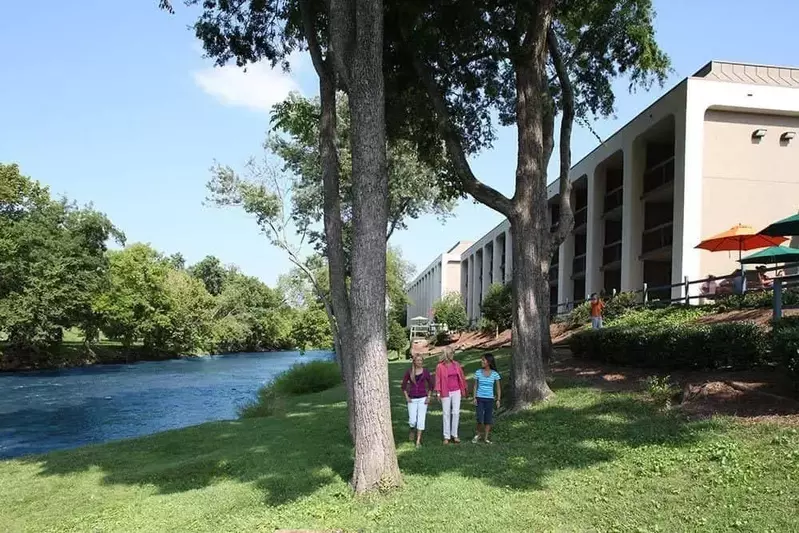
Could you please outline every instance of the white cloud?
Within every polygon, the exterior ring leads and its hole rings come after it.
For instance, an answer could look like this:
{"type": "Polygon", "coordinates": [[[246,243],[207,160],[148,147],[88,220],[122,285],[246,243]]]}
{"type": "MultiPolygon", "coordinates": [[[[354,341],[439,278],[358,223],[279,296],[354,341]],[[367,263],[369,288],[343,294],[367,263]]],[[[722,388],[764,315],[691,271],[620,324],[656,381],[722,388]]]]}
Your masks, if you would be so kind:
{"type": "Polygon", "coordinates": [[[219,100],[226,105],[244,107],[260,112],[270,113],[273,105],[284,100],[291,91],[300,91],[300,86],[290,74],[283,71],[280,64],[273,69],[267,61],[249,65],[246,69],[231,65],[220,67],[208,67],[193,73],[194,81],[203,91],[219,100]]]}

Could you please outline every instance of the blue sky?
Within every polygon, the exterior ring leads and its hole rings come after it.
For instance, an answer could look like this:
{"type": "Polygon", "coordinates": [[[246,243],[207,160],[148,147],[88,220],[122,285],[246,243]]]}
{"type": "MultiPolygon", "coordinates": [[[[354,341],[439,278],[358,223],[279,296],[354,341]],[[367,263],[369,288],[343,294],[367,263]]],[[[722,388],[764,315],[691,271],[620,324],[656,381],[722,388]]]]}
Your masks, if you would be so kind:
{"type": "MultiPolygon", "coordinates": [[[[299,57],[290,76],[259,64],[245,73],[233,67],[214,68],[187,27],[192,14],[180,5],[176,17],[157,10],[157,0],[131,2],[30,0],[4,3],[0,20],[0,52],[2,59],[0,90],[0,162],[18,162],[24,173],[50,186],[52,191],[83,203],[92,202],[126,232],[129,242],[148,242],[165,253],[182,252],[190,264],[211,253],[272,284],[290,266],[282,251],[271,248],[252,220],[238,210],[203,207],[208,169],[215,159],[238,168],[259,152],[269,121],[268,109],[293,89],[310,96],[316,94],[316,78],[306,59],[299,57]]],[[[664,88],[628,95],[624,81],[617,84],[617,118],[598,121],[594,128],[604,139],[675,84],[712,59],[777,64],[799,64],[794,38],[799,2],[782,0],[757,3],[741,0],[656,0],[658,41],[672,59],[675,72],[664,88]]],[[[467,199],[458,206],[455,219],[442,226],[431,216],[410,223],[408,228],[391,239],[419,269],[458,240],[475,240],[501,220],[494,212],[467,199]]],[[[509,195],[512,191],[516,151],[514,129],[503,129],[494,149],[475,157],[472,167],[480,178],[509,195]]],[[[578,129],[573,136],[572,151],[575,163],[597,145],[593,135],[578,129]]]]}

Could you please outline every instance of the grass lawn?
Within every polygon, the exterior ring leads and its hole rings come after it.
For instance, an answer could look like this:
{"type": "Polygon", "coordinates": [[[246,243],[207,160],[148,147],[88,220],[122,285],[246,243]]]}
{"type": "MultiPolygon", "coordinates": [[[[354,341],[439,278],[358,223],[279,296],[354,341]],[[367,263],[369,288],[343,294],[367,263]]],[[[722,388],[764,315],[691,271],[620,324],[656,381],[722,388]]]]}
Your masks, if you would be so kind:
{"type": "MultiPolygon", "coordinates": [[[[397,387],[407,362],[390,363],[398,452],[406,486],[382,497],[353,498],[346,483],[351,471],[351,450],[346,432],[346,410],[342,388],[290,400],[283,414],[270,418],[212,423],[149,437],[40,456],[0,462],[3,503],[0,507],[0,531],[209,531],[272,531],[276,528],[342,529],[346,531],[481,532],[580,531],[624,532],[741,531],[799,531],[799,433],[793,429],[763,425],[744,425],[728,420],[686,422],[675,414],[660,414],[638,393],[603,393],[580,382],[554,381],[557,398],[521,415],[499,419],[493,446],[467,444],[474,424],[470,404],[461,419],[463,445],[444,448],[440,442],[441,414],[438,404],[429,415],[426,444],[417,451],[406,441],[406,411],[397,387]]],[[[463,359],[474,370],[478,355],[469,353],[463,359]]]]}

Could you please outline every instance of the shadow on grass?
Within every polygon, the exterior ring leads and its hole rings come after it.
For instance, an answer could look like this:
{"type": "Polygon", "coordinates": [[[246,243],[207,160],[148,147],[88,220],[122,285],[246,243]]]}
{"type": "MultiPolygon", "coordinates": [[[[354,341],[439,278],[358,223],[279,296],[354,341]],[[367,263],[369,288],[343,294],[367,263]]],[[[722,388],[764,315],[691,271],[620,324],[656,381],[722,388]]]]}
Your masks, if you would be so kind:
{"type": "Polygon", "coordinates": [[[264,501],[269,505],[285,504],[312,493],[321,487],[337,481],[350,479],[352,469],[352,453],[347,428],[346,405],[342,402],[330,404],[321,398],[337,399],[327,391],[300,405],[287,416],[211,423],[135,439],[38,456],[23,457],[16,460],[38,466],[40,476],[61,476],[84,472],[100,471],[103,485],[133,485],[154,487],[159,493],[166,494],[199,489],[228,480],[252,483],[264,493],[264,501]]]}
{"type": "MultiPolygon", "coordinates": [[[[19,459],[38,466],[40,476],[58,476],[99,471],[102,484],[152,486],[160,493],[174,493],[204,488],[227,480],[254,484],[264,495],[264,503],[274,506],[293,502],[332,484],[344,485],[352,473],[352,450],[347,430],[347,417],[343,390],[339,388],[302,398],[292,404],[286,416],[206,424],[132,440],[19,459]]],[[[445,448],[440,444],[441,412],[439,403],[431,406],[424,448],[416,450],[402,440],[407,436],[406,409],[398,384],[408,364],[398,363],[390,365],[394,427],[399,445],[400,466],[405,474],[432,478],[449,472],[497,486],[520,490],[543,489],[548,477],[559,471],[587,468],[614,460],[624,447],[659,445],[671,447],[689,446],[701,437],[702,426],[659,413],[638,398],[628,395],[602,394],[586,388],[563,388],[561,397],[532,411],[499,419],[496,429],[496,443],[492,446],[468,444],[474,421],[471,404],[464,400],[461,421],[461,437],[465,444],[445,448]]],[[[473,373],[479,360],[466,355],[467,373],[473,373]]]]}

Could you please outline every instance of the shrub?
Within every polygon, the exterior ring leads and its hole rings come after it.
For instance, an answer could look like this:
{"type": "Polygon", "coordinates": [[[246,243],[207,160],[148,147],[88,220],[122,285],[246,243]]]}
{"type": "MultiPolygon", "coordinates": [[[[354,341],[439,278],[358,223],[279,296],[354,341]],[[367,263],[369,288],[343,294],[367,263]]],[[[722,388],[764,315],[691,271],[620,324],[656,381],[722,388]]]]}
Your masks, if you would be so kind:
{"type": "Polygon", "coordinates": [[[646,381],[647,391],[655,404],[664,409],[670,408],[675,398],[680,392],[679,387],[670,381],[670,376],[661,377],[655,376],[649,376],[646,381]]]}
{"type": "Polygon", "coordinates": [[[435,346],[444,346],[449,344],[452,342],[449,333],[444,331],[438,331],[435,336],[434,341],[433,340],[435,346]]]}
{"type": "Polygon", "coordinates": [[[796,320],[783,319],[775,325],[772,334],[772,356],[775,362],[787,371],[795,384],[796,388],[799,389],[799,324],[796,320]]]}
{"type": "Polygon", "coordinates": [[[495,325],[497,329],[502,330],[510,328],[512,324],[512,289],[510,284],[492,284],[484,296],[481,306],[482,316],[495,325]]]}
{"type": "Polygon", "coordinates": [[[607,321],[611,321],[623,315],[632,309],[641,305],[640,302],[641,296],[636,293],[630,292],[622,292],[611,298],[606,301],[606,307],[604,311],[604,317],[607,321]]]}
{"type": "Polygon", "coordinates": [[[614,364],[658,368],[667,370],[688,369],[712,369],[721,368],[746,369],[758,366],[766,360],[769,346],[766,335],[757,325],[749,323],[728,323],[713,325],[632,325],[614,326],[599,330],[586,330],[573,335],[570,340],[570,346],[575,356],[614,364]]]}
{"type": "Polygon", "coordinates": [[[334,361],[312,361],[296,364],[286,371],[280,374],[270,383],[260,388],[254,401],[241,407],[238,415],[243,418],[248,418],[270,416],[281,410],[287,396],[301,395],[319,392],[332,388],[341,383],[340,369],[334,361]]]}
{"type": "Polygon", "coordinates": [[[395,320],[390,320],[388,324],[387,347],[388,350],[398,353],[402,352],[409,346],[409,333],[400,323],[395,320]]]}
{"type": "Polygon", "coordinates": [[[449,293],[433,305],[433,313],[435,322],[439,324],[446,324],[450,331],[459,332],[465,330],[469,325],[467,314],[459,293],[449,293]]]}

